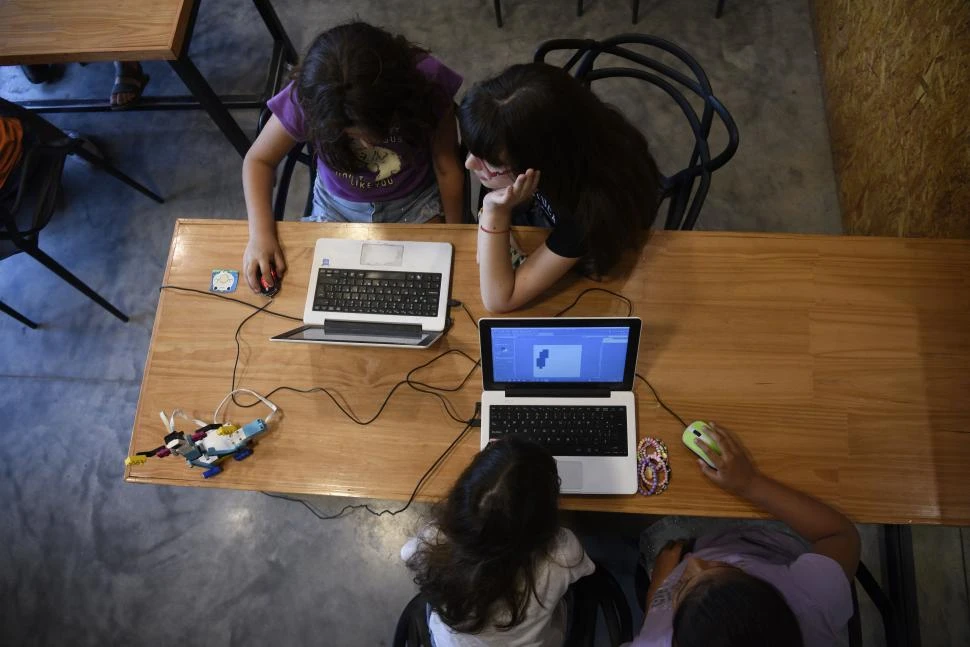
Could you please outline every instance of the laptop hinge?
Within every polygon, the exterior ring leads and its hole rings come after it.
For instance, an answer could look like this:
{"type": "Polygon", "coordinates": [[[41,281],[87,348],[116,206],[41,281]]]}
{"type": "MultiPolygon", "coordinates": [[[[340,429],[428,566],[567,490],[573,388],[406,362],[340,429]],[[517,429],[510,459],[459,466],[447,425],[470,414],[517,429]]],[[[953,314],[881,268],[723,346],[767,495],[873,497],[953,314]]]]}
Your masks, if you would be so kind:
{"type": "Polygon", "coordinates": [[[591,389],[571,390],[565,391],[561,389],[536,389],[510,388],[505,390],[505,397],[535,397],[558,398],[609,398],[611,395],[611,391],[607,389],[591,389]]]}
{"type": "Polygon", "coordinates": [[[326,334],[331,335],[345,335],[379,337],[411,338],[420,339],[423,333],[422,326],[415,324],[395,324],[371,322],[357,322],[334,320],[326,320],[323,327],[326,334]]]}

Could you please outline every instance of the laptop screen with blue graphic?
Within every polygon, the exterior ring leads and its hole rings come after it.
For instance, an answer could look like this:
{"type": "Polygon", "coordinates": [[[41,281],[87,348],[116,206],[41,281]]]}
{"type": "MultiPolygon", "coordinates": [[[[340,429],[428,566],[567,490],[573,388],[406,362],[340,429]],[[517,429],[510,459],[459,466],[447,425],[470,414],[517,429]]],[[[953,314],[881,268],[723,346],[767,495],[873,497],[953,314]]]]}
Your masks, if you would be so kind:
{"type": "Polygon", "coordinates": [[[512,388],[607,388],[613,390],[631,390],[635,369],[641,321],[636,318],[551,318],[547,319],[482,319],[480,327],[484,381],[486,390],[512,388]]]}

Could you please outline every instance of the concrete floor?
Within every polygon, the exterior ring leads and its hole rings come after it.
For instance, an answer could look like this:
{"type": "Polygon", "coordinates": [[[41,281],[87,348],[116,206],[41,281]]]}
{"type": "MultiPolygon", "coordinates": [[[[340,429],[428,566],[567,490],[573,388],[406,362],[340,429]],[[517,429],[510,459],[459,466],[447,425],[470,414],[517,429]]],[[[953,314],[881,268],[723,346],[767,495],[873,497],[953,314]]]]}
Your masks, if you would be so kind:
{"type": "MultiPolygon", "coordinates": [[[[3,413],[0,492],[9,510],[0,532],[0,643],[15,645],[266,645],[388,645],[396,618],[415,588],[397,556],[399,547],[420,522],[426,506],[416,505],[400,516],[376,518],[358,512],[338,521],[319,521],[301,505],[247,492],[125,485],[121,477],[162,275],[175,218],[245,218],[240,179],[241,160],[203,112],[135,113],[51,116],[59,126],[93,135],[117,164],[167,198],[158,206],[77,161],[67,164],[62,209],[41,237],[41,247],[132,316],[128,325],[116,320],[23,254],[0,263],[0,298],[43,324],[36,332],[0,316],[0,409],[3,413]]],[[[717,173],[698,226],[707,229],[840,233],[840,220],[809,18],[805,0],[729,1],[723,19],[713,20],[714,0],[646,0],[637,27],[630,26],[628,2],[588,0],[586,16],[576,18],[573,3],[504,0],[505,28],[496,29],[490,1],[397,0],[345,3],[326,0],[274,1],[283,23],[300,51],[320,29],[355,16],[409,36],[465,75],[466,85],[530,57],[535,46],[547,38],[569,36],[603,37],[632,30],[665,36],[690,50],[707,70],[716,91],[739,123],[742,145],[734,161],[717,173]]],[[[958,528],[918,528],[914,531],[924,645],[970,645],[965,557],[970,534],[958,528]]],[[[203,2],[191,53],[219,93],[254,91],[260,84],[270,41],[252,5],[244,0],[203,2]]],[[[584,514],[569,516],[594,556],[605,561],[630,590],[640,531],[650,519],[584,514]]],[[[684,151],[681,121],[657,96],[633,87],[609,87],[603,93],[647,131],[663,169],[674,170],[684,151]]],[[[7,98],[107,94],[111,84],[110,64],[70,65],[64,80],[52,86],[30,86],[15,68],[0,68],[0,94],[7,98]]],[[[164,63],[148,63],[150,93],[182,92],[179,81],[164,63]]],[[[863,526],[867,564],[879,572],[878,528],[863,526]]],[[[868,645],[880,645],[873,609],[863,607],[868,645]]],[[[343,500],[316,498],[308,501],[323,513],[338,510],[343,500]]],[[[302,210],[300,182],[293,189],[288,218],[302,210]]],[[[248,133],[254,131],[255,112],[236,115],[248,133]]]]}

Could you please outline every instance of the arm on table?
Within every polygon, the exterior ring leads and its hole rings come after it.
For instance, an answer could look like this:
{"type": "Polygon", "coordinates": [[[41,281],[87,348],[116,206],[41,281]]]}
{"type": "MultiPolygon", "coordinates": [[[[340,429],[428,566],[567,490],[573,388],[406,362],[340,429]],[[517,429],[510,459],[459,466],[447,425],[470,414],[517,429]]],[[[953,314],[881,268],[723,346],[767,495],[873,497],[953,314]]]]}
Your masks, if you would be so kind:
{"type": "Polygon", "coordinates": [[[505,313],[521,308],[555,283],[578,262],[580,258],[568,258],[557,255],[544,244],[537,249],[516,269],[512,267],[509,246],[509,237],[512,209],[533,196],[539,181],[539,172],[530,169],[524,174],[519,175],[510,187],[494,190],[485,196],[478,235],[478,253],[481,295],[484,306],[492,313],[505,313]]]}
{"type": "Polygon", "coordinates": [[[705,475],[721,487],[754,504],[788,525],[811,544],[813,552],[829,557],[840,565],[850,581],[854,578],[860,559],[860,541],[857,529],[849,519],[830,506],[764,475],[754,467],[737,437],[727,430],[713,425],[711,433],[721,450],[720,454],[701,441],[706,453],[715,462],[716,470],[697,460],[705,475]]]}
{"type": "Polygon", "coordinates": [[[458,145],[457,124],[454,112],[454,107],[450,106],[440,120],[432,139],[432,158],[446,223],[457,224],[462,223],[464,210],[464,173],[462,163],[458,158],[458,145]]]}
{"type": "Polygon", "coordinates": [[[286,270],[284,255],[278,241],[272,207],[272,194],[275,181],[276,168],[289,151],[298,143],[285,129],[274,114],[269,120],[245,156],[243,163],[242,179],[248,218],[249,238],[243,261],[243,272],[248,284],[254,292],[259,292],[257,270],[271,282],[271,273],[274,266],[278,276],[282,277],[286,270]]]}

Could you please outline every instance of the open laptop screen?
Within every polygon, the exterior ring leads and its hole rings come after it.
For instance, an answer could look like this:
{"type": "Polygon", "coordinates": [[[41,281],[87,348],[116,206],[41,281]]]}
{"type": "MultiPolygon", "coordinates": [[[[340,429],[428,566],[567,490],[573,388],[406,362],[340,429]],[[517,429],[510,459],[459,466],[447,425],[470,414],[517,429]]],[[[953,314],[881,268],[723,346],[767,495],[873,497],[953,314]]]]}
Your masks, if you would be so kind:
{"type": "Polygon", "coordinates": [[[635,370],[641,320],[634,318],[545,318],[541,319],[483,319],[480,326],[485,390],[514,388],[519,390],[578,389],[631,390],[635,370]]]}

